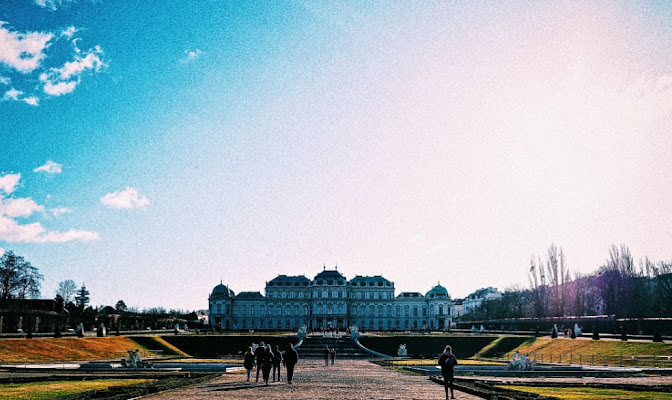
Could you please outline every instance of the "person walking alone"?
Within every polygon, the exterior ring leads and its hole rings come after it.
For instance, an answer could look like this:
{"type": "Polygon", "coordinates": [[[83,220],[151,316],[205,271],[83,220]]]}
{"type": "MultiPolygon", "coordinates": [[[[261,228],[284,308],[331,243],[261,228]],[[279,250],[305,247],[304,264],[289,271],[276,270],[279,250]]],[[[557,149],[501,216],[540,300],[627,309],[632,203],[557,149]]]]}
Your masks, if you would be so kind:
{"type": "Polygon", "coordinates": [[[328,366],[329,364],[330,350],[328,346],[326,346],[324,351],[323,352],[324,354],[325,366],[328,366]]]}
{"type": "Polygon", "coordinates": [[[281,381],[280,380],[280,373],[281,365],[283,358],[282,353],[281,353],[278,345],[275,346],[275,350],[273,353],[274,357],[273,362],[273,382],[275,382],[276,380],[276,370],[277,372],[277,381],[281,381]]]}
{"type": "Polygon", "coordinates": [[[255,364],[255,356],[253,352],[252,351],[252,347],[248,347],[248,349],[244,355],[244,368],[246,369],[247,375],[247,382],[251,381],[250,380],[252,369],[254,368],[255,364]]]}
{"type": "Polygon", "coordinates": [[[450,390],[450,399],[455,399],[453,391],[454,372],[454,368],[458,363],[458,362],[455,356],[452,352],[452,348],[450,345],[446,345],[446,346],[438,361],[438,365],[441,366],[441,372],[444,382],[444,386],[446,397],[446,399],[449,399],[449,388],[450,390]]]}
{"type": "Polygon", "coordinates": [[[335,348],[331,348],[330,353],[331,366],[333,366],[335,361],[336,353],[335,348]]]}
{"type": "Polygon", "coordinates": [[[288,384],[292,384],[293,377],[295,365],[297,364],[298,360],[298,352],[294,348],[293,344],[289,343],[289,349],[286,350],[283,361],[285,365],[288,384]]]}

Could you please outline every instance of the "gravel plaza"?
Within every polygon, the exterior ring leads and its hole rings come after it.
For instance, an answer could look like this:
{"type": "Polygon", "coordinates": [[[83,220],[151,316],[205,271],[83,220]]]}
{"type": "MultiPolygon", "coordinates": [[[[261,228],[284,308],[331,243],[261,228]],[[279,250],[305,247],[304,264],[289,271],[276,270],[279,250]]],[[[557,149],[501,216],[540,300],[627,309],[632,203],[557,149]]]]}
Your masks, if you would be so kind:
{"type": "MultiPolygon", "coordinates": [[[[414,399],[430,400],[446,398],[442,386],[430,380],[427,376],[411,375],[378,365],[365,360],[353,360],[337,361],[333,367],[325,367],[322,360],[300,360],[295,370],[294,382],[291,386],[285,382],[273,383],[267,386],[262,383],[245,382],[245,374],[226,374],[208,383],[186,388],[143,397],[143,399],[160,400],[197,399],[248,399],[253,398],[276,399],[414,399]]],[[[455,391],[456,399],[478,399],[478,397],[455,391]]],[[[282,377],[285,377],[283,368],[282,377]]]]}

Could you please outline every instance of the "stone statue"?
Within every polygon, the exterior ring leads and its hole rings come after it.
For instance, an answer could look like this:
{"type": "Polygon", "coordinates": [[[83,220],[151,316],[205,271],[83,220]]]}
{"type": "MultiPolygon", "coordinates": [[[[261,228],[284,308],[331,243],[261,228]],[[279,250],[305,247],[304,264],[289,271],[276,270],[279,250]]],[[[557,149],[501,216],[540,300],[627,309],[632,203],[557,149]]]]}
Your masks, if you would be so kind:
{"type": "Polygon", "coordinates": [[[139,349],[134,350],[128,350],[129,355],[128,359],[122,358],[121,363],[123,368],[152,368],[152,362],[143,361],[140,355],[139,349]]]}
{"type": "Polygon", "coordinates": [[[353,325],[353,326],[350,327],[351,337],[354,339],[359,337],[359,332],[358,327],[353,325]]]}
{"type": "Polygon", "coordinates": [[[406,357],[408,356],[406,346],[406,344],[400,344],[398,349],[397,354],[400,357],[406,357]]]}
{"type": "Polygon", "coordinates": [[[300,338],[298,339],[305,339],[307,335],[307,327],[304,325],[298,329],[298,334],[296,335],[300,338]]]}
{"type": "Polygon", "coordinates": [[[506,368],[510,370],[523,371],[532,371],[536,365],[536,363],[526,355],[521,355],[517,350],[512,357],[511,361],[506,368]]]}

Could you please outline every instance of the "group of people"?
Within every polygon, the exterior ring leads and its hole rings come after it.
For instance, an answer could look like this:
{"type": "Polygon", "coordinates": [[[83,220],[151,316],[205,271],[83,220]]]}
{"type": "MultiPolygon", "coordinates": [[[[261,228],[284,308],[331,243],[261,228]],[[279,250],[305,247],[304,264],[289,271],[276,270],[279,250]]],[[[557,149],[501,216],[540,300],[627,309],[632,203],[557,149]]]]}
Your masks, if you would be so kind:
{"type": "Polygon", "coordinates": [[[260,371],[262,374],[262,378],[267,386],[269,383],[269,377],[272,369],[273,377],[273,382],[281,380],[280,373],[281,365],[285,365],[288,384],[292,384],[293,375],[295,366],[298,361],[298,353],[290,342],[289,347],[283,354],[277,345],[274,350],[271,345],[260,342],[256,349],[250,346],[244,356],[244,367],[247,372],[247,381],[250,381],[252,371],[256,365],[257,370],[256,375],[256,382],[258,382],[260,371]]]}
{"type": "Polygon", "coordinates": [[[335,361],[336,353],[335,348],[331,348],[331,349],[327,346],[326,346],[324,351],[323,352],[324,354],[325,366],[329,366],[329,361],[331,361],[331,365],[333,366],[335,361]]]}

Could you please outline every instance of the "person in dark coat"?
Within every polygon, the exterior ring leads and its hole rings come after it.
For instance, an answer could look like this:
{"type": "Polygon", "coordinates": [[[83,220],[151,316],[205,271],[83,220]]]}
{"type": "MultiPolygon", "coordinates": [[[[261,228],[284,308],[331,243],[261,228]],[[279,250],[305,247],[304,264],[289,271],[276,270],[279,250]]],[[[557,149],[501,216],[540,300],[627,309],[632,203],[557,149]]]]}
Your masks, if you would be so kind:
{"type": "Polygon", "coordinates": [[[289,343],[289,349],[287,349],[284,355],[283,361],[286,368],[286,372],[288,383],[292,384],[294,369],[298,361],[298,352],[294,348],[293,344],[289,343]]]}
{"type": "Polygon", "coordinates": [[[332,366],[334,365],[336,353],[335,348],[331,348],[330,353],[331,364],[332,366]]]}
{"type": "Polygon", "coordinates": [[[280,370],[283,357],[278,345],[276,345],[275,348],[274,352],[273,371],[273,380],[275,383],[276,379],[276,370],[277,372],[277,381],[280,381],[280,370]]]}
{"type": "Polygon", "coordinates": [[[262,368],[263,380],[267,386],[269,381],[269,376],[273,365],[274,359],[274,354],[270,344],[267,344],[262,357],[262,368]]]}
{"type": "Polygon", "coordinates": [[[328,366],[329,364],[330,350],[328,346],[326,346],[324,351],[323,352],[324,354],[325,366],[328,366]]]}
{"type": "Polygon", "coordinates": [[[439,359],[437,364],[441,366],[441,373],[443,377],[446,399],[449,399],[448,393],[450,388],[450,398],[453,399],[455,398],[453,392],[454,368],[458,363],[458,362],[452,351],[451,345],[447,345],[444,350],[439,359]]]}
{"type": "Polygon", "coordinates": [[[255,350],[254,353],[256,361],[257,370],[256,375],[256,381],[257,383],[259,379],[259,375],[262,369],[262,362],[263,354],[265,350],[265,346],[263,341],[259,343],[259,344],[255,350]]]}
{"type": "Polygon", "coordinates": [[[249,383],[252,370],[254,368],[255,364],[255,356],[253,352],[252,351],[252,347],[249,347],[245,354],[244,355],[244,368],[246,369],[247,373],[247,380],[249,383]]]}

